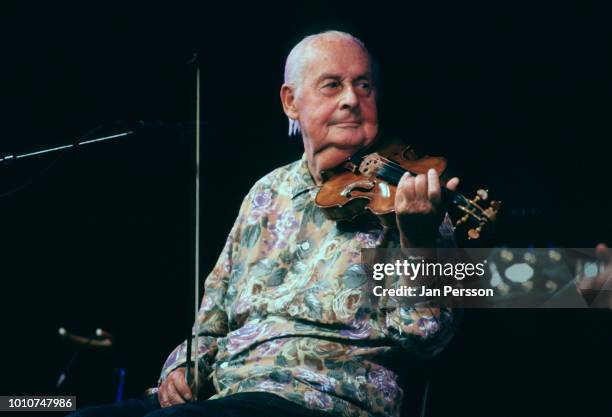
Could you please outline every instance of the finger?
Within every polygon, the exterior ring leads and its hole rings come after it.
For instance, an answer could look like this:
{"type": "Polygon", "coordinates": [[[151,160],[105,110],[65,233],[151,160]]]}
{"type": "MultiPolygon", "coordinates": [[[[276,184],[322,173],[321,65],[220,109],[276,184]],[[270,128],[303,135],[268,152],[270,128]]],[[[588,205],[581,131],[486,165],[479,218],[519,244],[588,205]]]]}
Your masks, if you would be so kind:
{"type": "Polygon", "coordinates": [[[427,176],[423,174],[419,174],[416,178],[415,181],[416,200],[425,200],[427,199],[428,183],[427,176]]]}
{"type": "Polygon", "coordinates": [[[446,187],[447,188],[452,191],[456,191],[460,181],[458,177],[453,177],[447,182],[446,187]]]}
{"type": "Polygon", "coordinates": [[[441,190],[438,175],[435,169],[429,169],[427,173],[427,197],[431,202],[435,203],[439,203],[441,200],[441,190]]]}
{"type": "Polygon", "coordinates": [[[192,392],[190,386],[186,382],[184,377],[184,373],[177,376],[174,380],[174,387],[177,392],[184,400],[189,401],[192,399],[192,392]]]}
{"type": "Polygon", "coordinates": [[[169,405],[168,402],[167,390],[168,380],[166,380],[160,385],[158,393],[158,401],[161,407],[166,407],[169,405]]]}
{"type": "Polygon", "coordinates": [[[398,187],[396,191],[396,206],[406,201],[410,201],[415,199],[416,195],[414,179],[410,173],[405,173],[400,180],[398,187]]]}
{"type": "Polygon", "coordinates": [[[174,384],[171,382],[168,386],[167,395],[168,393],[168,401],[171,405],[184,403],[185,401],[180,395],[177,391],[174,384]]]}

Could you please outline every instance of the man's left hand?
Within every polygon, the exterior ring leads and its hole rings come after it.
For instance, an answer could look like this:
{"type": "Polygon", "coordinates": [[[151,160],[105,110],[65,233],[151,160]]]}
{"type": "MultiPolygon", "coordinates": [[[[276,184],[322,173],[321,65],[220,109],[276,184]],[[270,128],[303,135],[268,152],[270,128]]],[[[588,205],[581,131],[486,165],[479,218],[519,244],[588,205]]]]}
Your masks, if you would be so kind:
{"type": "MultiPolygon", "coordinates": [[[[408,173],[402,177],[397,187],[395,199],[395,209],[398,228],[400,232],[401,243],[402,247],[414,247],[431,248],[435,247],[438,230],[446,212],[445,205],[442,199],[441,187],[437,172],[431,168],[426,174],[420,174],[415,177],[408,173]]],[[[452,191],[456,190],[460,180],[455,177],[447,182],[446,187],[452,191]]]]}

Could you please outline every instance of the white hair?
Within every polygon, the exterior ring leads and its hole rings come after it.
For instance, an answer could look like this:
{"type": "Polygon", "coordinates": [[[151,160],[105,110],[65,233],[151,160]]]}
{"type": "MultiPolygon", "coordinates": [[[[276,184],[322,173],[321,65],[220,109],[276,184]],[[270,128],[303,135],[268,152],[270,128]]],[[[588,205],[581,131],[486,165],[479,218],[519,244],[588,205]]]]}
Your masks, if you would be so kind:
{"type": "MultiPolygon", "coordinates": [[[[304,71],[310,49],[315,40],[324,38],[327,39],[339,39],[350,40],[356,43],[360,46],[370,55],[367,49],[362,41],[348,33],[334,30],[328,30],[313,35],[307,36],[294,46],[286,59],[284,73],[284,83],[290,85],[294,86],[294,95],[298,97],[304,76],[304,71]]],[[[288,118],[289,122],[289,136],[296,135],[301,131],[299,121],[288,118]]]]}

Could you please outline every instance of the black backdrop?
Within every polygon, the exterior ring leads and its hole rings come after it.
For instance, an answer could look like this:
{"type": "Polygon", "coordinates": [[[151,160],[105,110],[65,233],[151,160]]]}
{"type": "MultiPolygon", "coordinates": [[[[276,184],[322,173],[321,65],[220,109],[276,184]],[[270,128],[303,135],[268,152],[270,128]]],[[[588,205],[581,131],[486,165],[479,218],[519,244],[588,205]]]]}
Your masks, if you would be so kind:
{"type": "MultiPolygon", "coordinates": [[[[278,97],[284,59],[291,47],[306,34],[332,28],[348,31],[363,39],[380,61],[383,81],[380,108],[384,131],[400,134],[426,153],[447,155],[463,178],[466,192],[472,185],[485,184],[504,202],[506,213],[493,243],[500,245],[589,247],[611,239],[607,141],[610,136],[610,13],[604,2],[405,2],[312,2],[268,5],[258,3],[177,1],[160,5],[145,1],[103,2],[28,1],[3,6],[1,77],[4,103],[0,156],[69,143],[99,125],[98,135],[132,127],[138,119],[148,122],[135,136],[0,166],[0,239],[3,373],[0,394],[52,393],[52,384],[72,351],[56,334],[60,325],[84,335],[101,326],[117,335],[115,351],[82,355],[67,385],[85,403],[112,401],[111,369],[121,367],[127,369],[126,395],[134,396],[154,384],[167,353],[182,340],[191,322],[192,240],[193,68],[186,63],[193,52],[199,53],[202,69],[203,148],[202,153],[202,270],[211,269],[242,198],[254,181],[270,170],[300,157],[300,140],[286,138],[286,122],[278,97]]],[[[430,403],[430,415],[594,415],[607,410],[611,316],[608,311],[468,311],[461,333],[437,362],[430,403]]]]}

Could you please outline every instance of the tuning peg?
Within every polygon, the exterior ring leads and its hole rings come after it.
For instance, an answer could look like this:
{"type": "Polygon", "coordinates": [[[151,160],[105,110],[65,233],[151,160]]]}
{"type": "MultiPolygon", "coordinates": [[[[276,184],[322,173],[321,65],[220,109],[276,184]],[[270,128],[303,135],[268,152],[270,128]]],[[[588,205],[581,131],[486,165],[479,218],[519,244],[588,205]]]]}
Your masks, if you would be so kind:
{"type": "Polygon", "coordinates": [[[490,202],[490,206],[486,209],[483,212],[487,218],[491,221],[495,221],[496,220],[496,216],[501,206],[501,202],[499,201],[494,200],[490,202]]]}
{"type": "Polygon", "coordinates": [[[482,189],[478,189],[476,193],[478,198],[484,201],[488,199],[488,190],[482,189]]]}
{"type": "Polygon", "coordinates": [[[478,226],[477,228],[473,228],[468,231],[468,239],[471,240],[475,240],[479,238],[480,237],[480,233],[482,229],[482,226],[478,226]]]}

